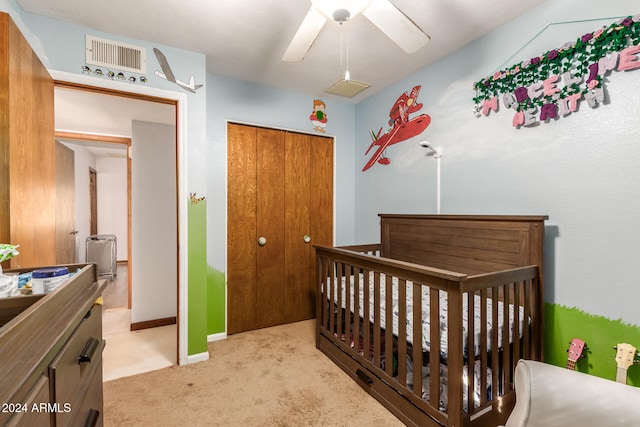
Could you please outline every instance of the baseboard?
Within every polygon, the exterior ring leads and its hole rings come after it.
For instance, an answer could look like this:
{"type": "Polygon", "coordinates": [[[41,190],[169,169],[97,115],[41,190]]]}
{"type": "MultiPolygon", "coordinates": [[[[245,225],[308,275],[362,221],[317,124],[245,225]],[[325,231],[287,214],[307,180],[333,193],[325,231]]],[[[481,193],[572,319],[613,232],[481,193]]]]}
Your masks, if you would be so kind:
{"type": "Polygon", "coordinates": [[[203,352],[205,353],[201,353],[187,356],[187,364],[189,364],[201,362],[208,360],[209,360],[209,353],[207,352],[203,352]]]}
{"type": "Polygon", "coordinates": [[[169,317],[167,318],[150,320],[148,321],[138,322],[132,323],[130,327],[130,331],[134,331],[139,330],[151,328],[176,324],[177,322],[176,317],[169,317]]]}
{"type": "Polygon", "coordinates": [[[212,342],[226,339],[227,337],[226,331],[222,333],[220,333],[208,335],[207,340],[208,342],[212,342]]]}

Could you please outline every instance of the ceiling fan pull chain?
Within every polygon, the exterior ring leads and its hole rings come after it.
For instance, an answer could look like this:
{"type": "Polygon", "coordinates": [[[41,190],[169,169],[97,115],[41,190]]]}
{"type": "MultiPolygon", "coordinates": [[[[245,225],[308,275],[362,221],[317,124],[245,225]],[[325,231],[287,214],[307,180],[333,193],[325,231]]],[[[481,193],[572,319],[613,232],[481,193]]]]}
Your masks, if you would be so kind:
{"type": "Polygon", "coordinates": [[[343,52],[344,34],[344,29],[342,25],[340,25],[340,65],[343,65],[343,52]]]}
{"type": "Polygon", "coordinates": [[[347,29],[346,31],[346,48],[345,46],[346,52],[346,68],[344,80],[348,82],[349,80],[350,82],[349,62],[349,33],[347,29]]]}

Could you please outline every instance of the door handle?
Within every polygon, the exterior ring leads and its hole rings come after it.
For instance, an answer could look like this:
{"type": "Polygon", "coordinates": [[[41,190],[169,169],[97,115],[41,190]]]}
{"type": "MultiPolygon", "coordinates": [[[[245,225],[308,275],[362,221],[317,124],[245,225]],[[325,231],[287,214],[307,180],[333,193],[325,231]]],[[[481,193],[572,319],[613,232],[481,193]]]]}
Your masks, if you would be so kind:
{"type": "Polygon", "coordinates": [[[76,235],[80,232],[78,230],[74,230],[69,233],[71,235],[76,235]]]}
{"type": "Polygon", "coordinates": [[[311,240],[311,236],[307,235],[306,234],[303,238],[303,239],[305,243],[309,243],[311,240]]]}
{"type": "Polygon", "coordinates": [[[360,379],[369,386],[373,383],[373,381],[366,373],[359,369],[357,369],[356,374],[359,379],[360,379]]]}
{"type": "Polygon", "coordinates": [[[267,242],[266,238],[262,236],[258,238],[258,245],[261,246],[265,246],[267,242]]]}

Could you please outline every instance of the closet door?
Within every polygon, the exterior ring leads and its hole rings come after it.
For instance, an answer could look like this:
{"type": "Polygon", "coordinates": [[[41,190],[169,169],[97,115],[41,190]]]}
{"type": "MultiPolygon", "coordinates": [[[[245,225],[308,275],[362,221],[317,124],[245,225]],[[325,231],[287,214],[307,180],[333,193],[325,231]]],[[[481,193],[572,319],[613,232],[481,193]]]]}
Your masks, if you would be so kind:
{"type": "Polygon", "coordinates": [[[288,132],[285,136],[285,219],[285,271],[286,277],[285,318],[286,322],[294,322],[315,317],[315,255],[313,244],[332,245],[333,213],[333,140],[329,138],[288,132]]]}
{"type": "Polygon", "coordinates": [[[313,317],[309,310],[310,305],[313,300],[313,295],[309,287],[308,269],[313,255],[310,210],[311,178],[310,173],[310,136],[286,132],[285,137],[286,156],[285,169],[286,182],[284,187],[285,203],[284,215],[286,224],[285,235],[285,255],[286,289],[284,310],[286,322],[292,322],[313,317]]]}
{"type": "Polygon", "coordinates": [[[256,128],[257,138],[256,150],[257,154],[257,236],[252,240],[257,247],[256,267],[257,328],[272,326],[285,323],[284,308],[285,301],[285,254],[286,250],[285,219],[283,214],[285,210],[285,200],[283,190],[285,183],[285,160],[284,133],[279,130],[256,128]],[[258,241],[262,238],[264,243],[258,241]]]}
{"type": "Polygon", "coordinates": [[[284,309],[285,302],[285,224],[284,211],[285,159],[284,132],[242,125],[228,124],[228,220],[227,224],[228,266],[227,278],[228,286],[228,334],[286,323],[284,309]]]}
{"type": "MultiPolygon", "coordinates": [[[[311,136],[310,147],[310,173],[311,177],[310,204],[310,227],[311,245],[315,244],[327,246],[333,246],[333,220],[334,216],[333,195],[334,183],[333,179],[334,151],[334,142],[333,138],[318,136],[311,136]]],[[[312,305],[306,307],[307,318],[313,318],[316,314],[315,296],[317,296],[315,252],[311,248],[311,259],[307,267],[308,271],[309,283],[312,298],[308,300],[312,305]]]]}
{"type": "Polygon", "coordinates": [[[270,129],[256,128],[244,125],[228,124],[228,139],[227,290],[228,334],[313,318],[315,314],[315,260],[313,244],[332,245],[333,214],[333,139],[270,129]]]}
{"type": "Polygon", "coordinates": [[[257,134],[255,128],[248,126],[229,124],[227,135],[228,177],[227,189],[228,195],[227,208],[227,330],[229,334],[255,329],[257,325],[257,297],[256,284],[257,274],[256,265],[258,245],[256,241],[257,213],[257,155],[256,146],[257,134]]]}

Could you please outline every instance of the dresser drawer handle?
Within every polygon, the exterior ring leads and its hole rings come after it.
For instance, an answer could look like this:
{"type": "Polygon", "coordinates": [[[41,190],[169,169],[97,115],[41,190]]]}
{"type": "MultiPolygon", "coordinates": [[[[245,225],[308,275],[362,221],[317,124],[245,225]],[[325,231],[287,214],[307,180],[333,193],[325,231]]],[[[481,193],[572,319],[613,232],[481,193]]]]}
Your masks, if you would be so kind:
{"type": "Polygon", "coordinates": [[[97,425],[100,414],[100,411],[99,411],[95,409],[91,409],[85,423],[85,427],[94,427],[97,425]]]}
{"type": "Polygon", "coordinates": [[[86,343],[79,356],[78,361],[79,364],[90,362],[99,346],[99,341],[95,338],[91,337],[86,343]]]}

